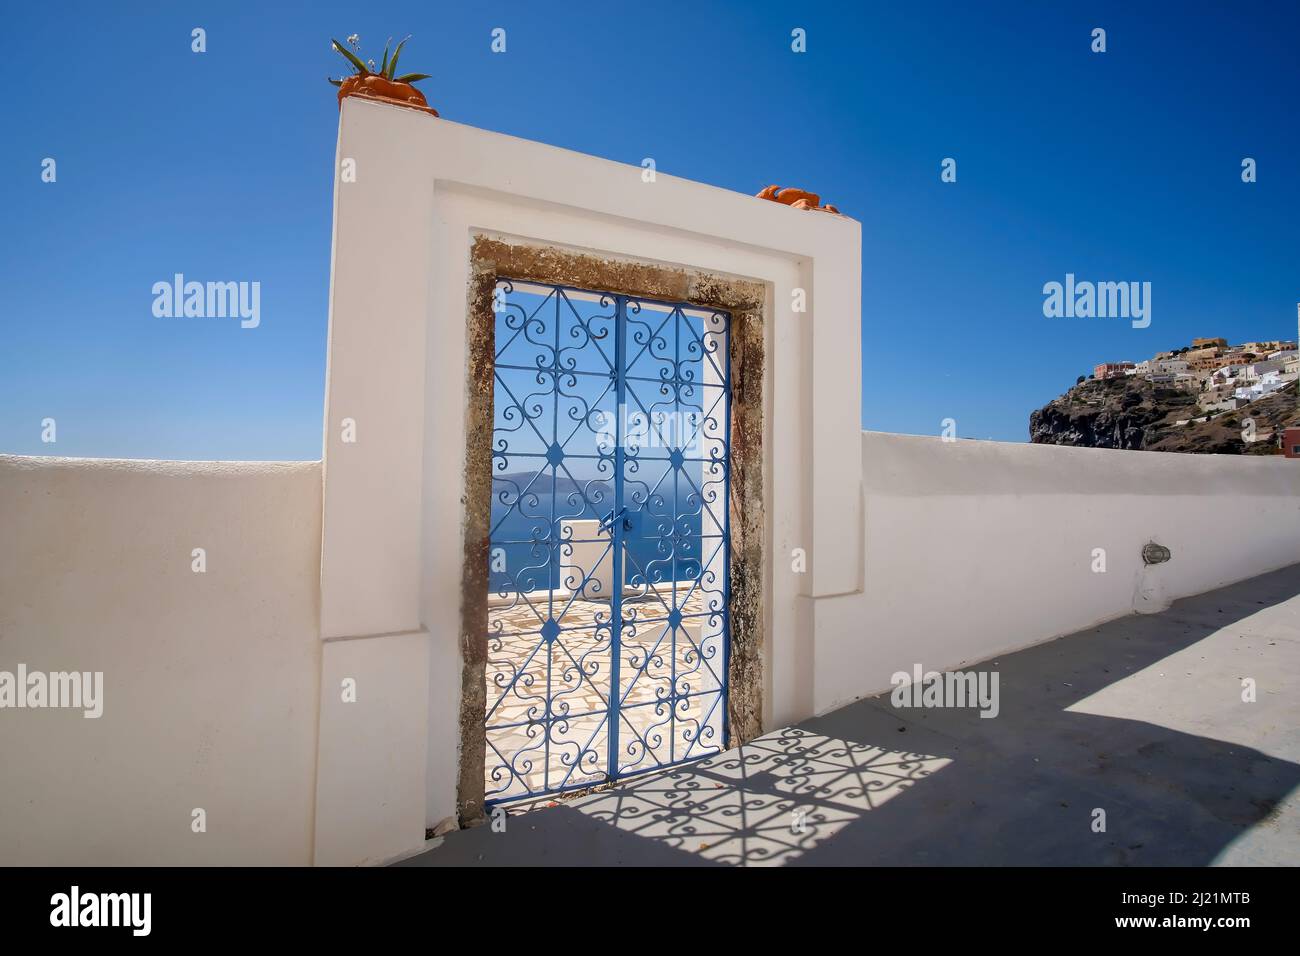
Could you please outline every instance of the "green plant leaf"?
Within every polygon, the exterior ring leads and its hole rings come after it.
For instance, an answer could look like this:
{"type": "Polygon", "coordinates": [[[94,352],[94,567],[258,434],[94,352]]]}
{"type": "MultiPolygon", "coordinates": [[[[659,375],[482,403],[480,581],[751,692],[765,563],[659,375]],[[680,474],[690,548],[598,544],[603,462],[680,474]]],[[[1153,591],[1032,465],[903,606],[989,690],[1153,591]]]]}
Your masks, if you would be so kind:
{"type": "Polygon", "coordinates": [[[387,71],[389,59],[389,51],[391,43],[391,39],[390,37],[385,46],[381,66],[379,72],[381,76],[387,76],[387,71]]]}
{"type": "Polygon", "coordinates": [[[392,58],[388,65],[388,70],[386,74],[386,78],[393,80],[399,56],[405,43],[410,39],[410,34],[401,40],[397,46],[392,58]]]}
{"type": "Polygon", "coordinates": [[[342,55],[357,69],[358,73],[364,75],[370,72],[361,60],[336,40],[332,39],[333,48],[342,55]]]}
{"type": "Polygon", "coordinates": [[[395,78],[395,82],[414,83],[424,79],[431,78],[431,74],[411,73],[395,78]]]}

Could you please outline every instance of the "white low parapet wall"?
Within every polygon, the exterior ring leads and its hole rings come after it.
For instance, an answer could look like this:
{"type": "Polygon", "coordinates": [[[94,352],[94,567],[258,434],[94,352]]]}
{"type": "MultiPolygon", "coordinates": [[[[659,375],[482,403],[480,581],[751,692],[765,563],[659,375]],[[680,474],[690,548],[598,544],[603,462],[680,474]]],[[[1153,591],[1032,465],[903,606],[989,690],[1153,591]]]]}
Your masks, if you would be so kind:
{"type": "Polygon", "coordinates": [[[0,457],[0,672],[102,672],[102,716],[86,718],[81,709],[0,709],[0,863],[14,865],[311,864],[321,649],[318,631],[321,491],[320,463],[169,462],[0,457]],[[194,549],[202,548],[205,570],[196,572],[194,549]]]}
{"type": "Polygon", "coordinates": [[[919,663],[927,670],[953,669],[1139,611],[1155,611],[1171,601],[1300,562],[1300,462],[1288,459],[1105,450],[866,433],[862,435],[865,511],[864,592],[819,601],[816,616],[815,704],[817,712],[890,687],[890,677],[919,663]],[[1141,549],[1151,541],[1171,549],[1169,562],[1145,567],[1141,549]]]}
{"type": "MultiPolygon", "coordinates": [[[[373,861],[422,841],[424,765],[408,766],[401,754],[422,754],[430,732],[421,706],[426,695],[455,695],[456,681],[426,687],[427,637],[421,633],[375,637],[373,659],[363,659],[367,641],[320,642],[321,464],[117,461],[0,457],[0,672],[103,672],[102,716],[87,719],[79,709],[0,709],[0,862],[12,864],[295,864],[373,861]],[[341,680],[360,684],[355,704],[338,705],[341,680]],[[202,548],[206,570],[195,572],[195,548],[202,548]],[[373,807],[367,794],[377,787],[385,798],[373,807]],[[195,810],[203,810],[204,832],[195,832],[195,810]]],[[[955,668],[1300,561],[1300,461],[1096,450],[863,434],[865,563],[862,591],[810,600],[814,655],[810,698],[796,719],[887,688],[895,671],[955,668]],[[1145,568],[1140,550],[1153,541],[1172,550],[1170,562],[1145,568]]],[[[438,772],[454,773],[454,756],[438,772]]]]}

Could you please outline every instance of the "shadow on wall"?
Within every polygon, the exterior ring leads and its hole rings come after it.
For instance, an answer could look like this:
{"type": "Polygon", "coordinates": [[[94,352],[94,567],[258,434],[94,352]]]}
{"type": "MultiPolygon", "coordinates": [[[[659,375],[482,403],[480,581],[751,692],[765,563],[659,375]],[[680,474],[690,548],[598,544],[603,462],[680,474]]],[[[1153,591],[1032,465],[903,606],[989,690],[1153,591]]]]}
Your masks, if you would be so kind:
{"type": "MultiPolygon", "coordinates": [[[[1124,619],[998,659],[1002,707],[998,719],[981,719],[975,710],[894,710],[887,697],[864,700],[696,765],[642,779],[553,808],[508,818],[508,838],[483,827],[450,835],[442,847],[408,861],[406,865],[525,864],[1102,865],[1196,865],[1210,863],[1235,839],[1264,820],[1300,781],[1300,766],[1244,746],[1176,731],[1140,720],[1080,713],[1066,709],[1256,612],[1300,594],[1300,568],[1290,568],[1183,602],[1168,616],[1124,619]],[[1107,833],[1092,832],[1093,809],[1106,810],[1107,833]]],[[[1137,707],[1160,712],[1159,700],[1137,707]]]]}

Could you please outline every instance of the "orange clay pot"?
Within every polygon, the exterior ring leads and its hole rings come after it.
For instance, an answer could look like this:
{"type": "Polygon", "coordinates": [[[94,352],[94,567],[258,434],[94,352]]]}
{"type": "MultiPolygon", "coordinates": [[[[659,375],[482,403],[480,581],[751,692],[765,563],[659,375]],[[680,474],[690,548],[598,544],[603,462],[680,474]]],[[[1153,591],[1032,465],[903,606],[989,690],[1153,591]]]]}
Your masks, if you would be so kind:
{"type": "Polygon", "coordinates": [[[760,198],[788,205],[795,209],[823,211],[841,215],[836,207],[830,204],[822,205],[818,194],[792,187],[783,188],[773,185],[765,188],[755,195],[760,198]]]}
{"type": "Polygon", "coordinates": [[[338,95],[340,107],[344,98],[348,96],[357,96],[379,100],[425,111],[435,116],[439,115],[437,111],[428,105],[425,96],[410,83],[392,81],[377,74],[368,74],[349,75],[340,85],[338,95]]]}
{"type": "Polygon", "coordinates": [[[759,192],[758,197],[771,200],[788,205],[794,205],[801,201],[806,201],[807,207],[816,208],[821,204],[819,195],[793,187],[780,188],[775,186],[770,186],[759,192]]]}

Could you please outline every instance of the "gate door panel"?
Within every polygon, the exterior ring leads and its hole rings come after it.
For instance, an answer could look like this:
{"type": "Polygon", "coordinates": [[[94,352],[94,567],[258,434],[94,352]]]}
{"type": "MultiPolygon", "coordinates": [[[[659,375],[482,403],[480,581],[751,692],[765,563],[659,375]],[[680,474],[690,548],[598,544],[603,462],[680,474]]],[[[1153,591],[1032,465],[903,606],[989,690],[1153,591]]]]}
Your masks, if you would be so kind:
{"type": "Polygon", "coordinates": [[[727,313],[689,305],[503,279],[496,286],[493,448],[491,505],[485,780],[487,803],[500,803],[579,789],[717,753],[727,745],[730,380],[727,313]]]}

